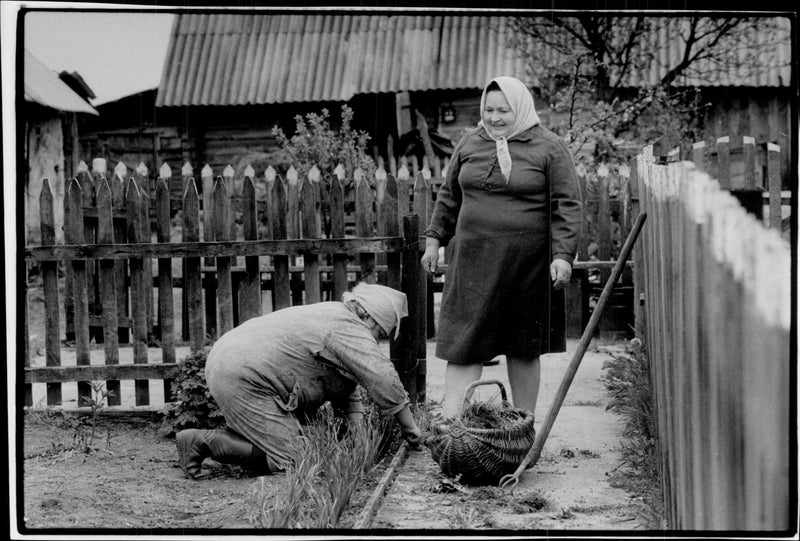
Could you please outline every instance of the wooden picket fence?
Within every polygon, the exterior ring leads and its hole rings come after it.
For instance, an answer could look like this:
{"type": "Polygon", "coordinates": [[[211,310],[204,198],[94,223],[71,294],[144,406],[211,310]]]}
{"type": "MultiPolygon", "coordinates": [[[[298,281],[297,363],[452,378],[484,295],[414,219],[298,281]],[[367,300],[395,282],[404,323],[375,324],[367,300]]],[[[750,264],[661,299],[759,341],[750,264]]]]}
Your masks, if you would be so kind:
{"type": "Polygon", "coordinates": [[[791,196],[787,197],[782,190],[781,149],[776,143],[767,141],[757,143],[754,137],[745,135],[736,137],[726,136],[717,138],[712,147],[705,141],[694,142],[691,146],[691,152],[687,153],[679,146],[664,150],[655,158],[665,163],[681,160],[692,161],[696,167],[718,180],[720,187],[734,195],[746,210],[770,227],[781,230],[788,221],[783,217],[791,203],[791,196]]]}
{"type": "MultiPolygon", "coordinates": [[[[654,157],[650,147],[636,158],[635,174],[641,206],[648,216],[637,260],[643,274],[646,317],[646,343],[652,380],[659,461],[668,528],[679,530],[781,530],[790,526],[790,443],[794,428],[790,415],[792,397],[790,389],[791,263],[790,246],[775,228],[770,229],[745,209],[721,181],[713,180],[703,170],[687,162],[671,163],[654,157]]],[[[724,171],[724,153],[720,154],[718,170],[724,171]]]]}
{"type": "Polygon", "coordinates": [[[116,392],[109,405],[119,405],[120,380],[135,380],[135,406],[149,405],[152,380],[164,380],[164,399],[168,401],[170,380],[177,369],[176,350],[185,344],[190,352],[201,352],[209,339],[214,339],[244,320],[294,304],[317,302],[326,298],[338,299],[357,280],[380,281],[405,292],[409,299],[409,316],[403,320],[400,339],[391,345],[391,356],[410,395],[424,400],[425,376],[426,281],[419,265],[420,229],[427,218],[431,187],[420,171],[413,180],[405,171],[397,179],[381,171],[371,180],[356,171],[353,178],[321,177],[312,169],[307,176],[290,169],[284,179],[269,168],[258,180],[250,167],[236,184],[229,169],[215,178],[201,201],[190,167],[182,170],[185,188],[180,206],[180,240],[171,224],[170,167],[162,167],[155,182],[150,182],[142,165],[130,177],[121,163],[110,181],[104,176],[105,165],[98,163],[93,176],[84,163],[67,186],[65,201],[65,245],[55,244],[52,189],[45,178],[41,195],[42,245],[25,247],[25,260],[40,265],[44,291],[45,327],[45,366],[32,366],[26,338],[24,381],[27,405],[31,405],[33,383],[47,383],[46,405],[61,404],[61,384],[77,382],[78,400],[92,396],[90,382],[105,381],[107,389],[116,392]],[[64,306],[71,317],[77,366],[63,366],[59,318],[63,311],[58,288],[58,262],[64,262],[66,279],[64,306]],[[290,261],[303,265],[300,295],[293,293],[290,261]],[[102,356],[91,354],[91,327],[101,328],[102,356]],[[346,234],[346,198],[352,207],[353,234],[346,234]],[[120,336],[130,329],[132,348],[120,348],[120,336]],[[182,295],[182,314],[176,318],[174,292],[182,295]],[[133,363],[120,363],[120,351],[131,350],[133,363]],[[174,259],[181,260],[181,277],[172,277],[174,259]],[[174,322],[181,320],[185,331],[180,340],[174,322]],[[271,289],[271,299],[262,303],[262,288],[271,289]],[[236,259],[244,259],[243,269],[234,273],[236,259]],[[215,319],[210,337],[206,319],[215,319]],[[322,232],[327,220],[329,236],[322,232]],[[237,183],[242,191],[233,193],[237,183]]]}

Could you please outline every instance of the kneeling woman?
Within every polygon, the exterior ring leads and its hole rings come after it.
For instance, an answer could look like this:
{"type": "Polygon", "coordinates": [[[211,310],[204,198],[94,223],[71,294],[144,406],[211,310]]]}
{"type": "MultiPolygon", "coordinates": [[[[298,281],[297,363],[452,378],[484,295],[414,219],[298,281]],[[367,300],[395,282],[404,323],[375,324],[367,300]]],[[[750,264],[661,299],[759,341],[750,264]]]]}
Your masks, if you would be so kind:
{"type": "Polygon", "coordinates": [[[355,386],[361,385],[385,415],[395,414],[405,438],[414,444],[420,441],[421,433],[411,414],[408,396],[392,363],[380,349],[378,340],[399,329],[399,320],[407,315],[406,294],[384,286],[362,283],[343,295],[342,302],[324,302],[282,309],[248,321],[223,335],[212,347],[206,363],[206,378],[209,389],[225,417],[227,428],[214,430],[187,429],[178,433],[176,439],[180,465],[187,477],[199,478],[205,475],[201,467],[205,458],[210,457],[219,462],[238,465],[259,474],[283,471],[290,460],[290,450],[300,432],[302,421],[329,400],[335,410],[346,414],[351,421],[359,421],[363,414],[355,386]]]}

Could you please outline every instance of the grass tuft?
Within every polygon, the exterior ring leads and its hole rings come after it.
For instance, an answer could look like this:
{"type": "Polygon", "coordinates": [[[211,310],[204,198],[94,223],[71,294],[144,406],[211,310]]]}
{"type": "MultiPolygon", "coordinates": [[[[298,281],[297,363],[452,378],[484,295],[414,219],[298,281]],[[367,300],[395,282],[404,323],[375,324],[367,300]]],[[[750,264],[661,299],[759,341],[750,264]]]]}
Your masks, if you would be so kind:
{"type": "Polygon", "coordinates": [[[626,354],[611,354],[613,358],[603,364],[604,373],[602,380],[611,398],[606,408],[620,415],[624,421],[623,433],[626,438],[622,445],[623,461],[611,480],[613,484],[641,498],[644,504],[640,517],[646,528],[661,528],[663,521],[663,502],[661,501],[660,480],[655,441],[656,431],[652,405],[652,392],[649,365],[641,341],[634,339],[626,354]]]}
{"type": "Polygon", "coordinates": [[[345,421],[334,416],[330,408],[326,407],[308,424],[304,426],[297,445],[292,449],[292,463],[280,483],[260,479],[253,491],[250,522],[258,528],[320,529],[335,528],[355,491],[379,460],[381,451],[390,445],[393,419],[382,419],[374,415],[366,416],[362,425],[358,427],[345,427],[345,421]]]}

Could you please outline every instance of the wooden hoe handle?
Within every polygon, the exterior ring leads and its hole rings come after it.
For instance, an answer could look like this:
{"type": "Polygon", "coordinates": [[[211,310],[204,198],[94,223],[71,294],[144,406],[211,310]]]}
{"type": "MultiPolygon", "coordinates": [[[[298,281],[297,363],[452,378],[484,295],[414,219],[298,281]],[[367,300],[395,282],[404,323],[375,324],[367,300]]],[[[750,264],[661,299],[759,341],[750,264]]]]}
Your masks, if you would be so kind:
{"type": "Polygon", "coordinates": [[[625,263],[631,252],[646,219],[646,213],[642,212],[638,216],[622,248],[612,272],[605,285],[597,304],[583,333],[577,348],[567,369],[543,424],[538,433],[532,446],[523,460],[513,474],[506,475],[500,480],[499,485],[504,488],[513,488],[518,483],[519,477],[529,464],[537,462],[540,457],[542,449],[579,366],[592,338],[606,304],[624,268],[625,263]]]}

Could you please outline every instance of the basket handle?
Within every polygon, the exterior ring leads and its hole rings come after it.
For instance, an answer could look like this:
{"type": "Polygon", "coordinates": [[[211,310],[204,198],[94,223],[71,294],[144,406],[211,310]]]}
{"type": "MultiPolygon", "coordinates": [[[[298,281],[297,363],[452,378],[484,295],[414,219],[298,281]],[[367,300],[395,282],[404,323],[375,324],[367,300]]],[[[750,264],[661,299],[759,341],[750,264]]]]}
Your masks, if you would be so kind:
{"type": "Polygon", "coordinates": [[[472,383],[466,387],[464,401],[462,407],[462,413],[471,399],[476,387],[483,385],[495,384],[499,386],[503,403],[508,403],[507,394],[505,388],[500,380],[494,379],[488,380],[480,380],[472,383]]]}

